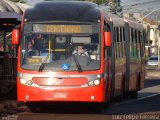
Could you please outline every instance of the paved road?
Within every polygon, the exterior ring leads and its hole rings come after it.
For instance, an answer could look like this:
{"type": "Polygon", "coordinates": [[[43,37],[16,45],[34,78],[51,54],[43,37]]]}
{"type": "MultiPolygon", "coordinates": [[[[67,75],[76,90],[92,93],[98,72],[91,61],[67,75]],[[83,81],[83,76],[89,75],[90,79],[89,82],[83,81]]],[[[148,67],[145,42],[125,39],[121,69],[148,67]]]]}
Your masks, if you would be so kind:
{"type": "Polygon", "coordinates": [[[18,120],[52,120],[50,119],[55,120],[112,120],[116,119],[120,120],[137,119],[152,120],[151,118],[153,118],[153,120],[158,120],[160,119],[160,104],[156,104],[158,103],[160,99],[160,95],[159,95],[157,96],[156,96],[142,100],[136,101],[128,102],[121,104],[117,105],[113,105],[113,106],[104,110],[102,114],[88,114],[90,113],[85,114],[84,112],[78,113],[79,112],[75,112],[75,114],[71,113],[50,113],[33,113],[35,114],[29,113],[23,113],[18,115],[18,120]]]}
{"type": "MultiPolygon", "coordinates": [[[[160,80],[158,79],[147,79],[145,82],[145,89],[139,92],[139,96],[138,99],[134,100],[128,100],[118,103],[112,103],[109,107],[104,109],[102,113],[97,113],[93,112],[93,108],[89,106],[85,107],[83,107],[87,105],[83,104],[81,105],[73,104],[54,104],[54,108],[51,104],[43,106],[43,110],[38,110],[37,109],[38,113],[33,113],[27,110],[23,105],[19,105],[21,109],[8,109],[8,111],[2,112],[1,120],[2,119],[9,118],[14,118],[20,120],[95,120],[118,119],[127,120],[128,118],[131,119],[135,118],[136,119],[138,118],[143,120],[150,120],[150,118],[160,119],[160,102],[159,104],[160,98],[160,80]],[[125,115],[127,114],[131,115],[129,116],[125,115]]],[[[9,106],[12,107],[14,106],[9,106]]]]}

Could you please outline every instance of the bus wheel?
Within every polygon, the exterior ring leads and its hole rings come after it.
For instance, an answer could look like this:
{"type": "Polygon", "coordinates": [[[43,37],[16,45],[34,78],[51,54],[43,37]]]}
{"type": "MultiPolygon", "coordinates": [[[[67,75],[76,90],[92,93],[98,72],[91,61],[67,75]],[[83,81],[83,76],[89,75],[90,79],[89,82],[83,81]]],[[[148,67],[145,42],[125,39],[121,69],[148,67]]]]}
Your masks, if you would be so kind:
{"type": "Polygon", "coordinates": [[[36,113],[39,109],[38,104],[37,104],[33,102],[29,102],[28,104],[27,102],[27,105],[31,112],[36,113]]]}
{"type": "Polygon", "coordinates": [[[137,99],[138,97],[138,91],[130,91],[130,95],[131,99],[137,99]]]}
{"type": "Polygon", "coordinates": [[[104,108],[104,103],[97,103],[96,106],[95,112],[98,113],[102,113],[104,108]]]}
{"type": "Polygon", "coordinates": [[[122,101],[124,97],[123,98],[123,94],[121,94],[119,95],[114,98],[114,102],[121,102],[122,101]]]}
{"type": "Polygon", "coordinates": [[[111,101],[110,99],[109,101],[107,101],[103,103],[103,107],[106,108],[110,107],[111,101]]]}
{"type": "Polygon", "coordinates": [[[138,91],[129,91],[125,93],[125,99],[137,99],[138,97],[138,91]]]}
{"type": "Polygon", "coordinates": [[[138,97],[138,91],[128,91],[130,92],[126,92],[125,95],[125,99],[137,99],[138,97]]]}
{"type": "Polygon", "coordinates": [[[92,111],[94,113],[102,113],[104,107],[104,103],[89,103],[89,107],[92,111]]]}

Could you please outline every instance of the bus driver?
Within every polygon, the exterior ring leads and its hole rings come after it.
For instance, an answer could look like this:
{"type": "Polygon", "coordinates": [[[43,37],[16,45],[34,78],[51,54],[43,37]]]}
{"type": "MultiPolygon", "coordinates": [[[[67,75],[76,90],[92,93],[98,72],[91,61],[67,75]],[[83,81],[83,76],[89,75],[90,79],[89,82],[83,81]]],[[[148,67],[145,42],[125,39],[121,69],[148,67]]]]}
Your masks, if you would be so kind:
{"type": "Polygon", "coordinates": [[[83,47],[83,45],[79,45],[78,44],[77,49],[75,49],[72,53],[72,55],[76,55],[85,56],[89,57],[89,55],[87,51],[87,49],[86,51],[83,47]]]}

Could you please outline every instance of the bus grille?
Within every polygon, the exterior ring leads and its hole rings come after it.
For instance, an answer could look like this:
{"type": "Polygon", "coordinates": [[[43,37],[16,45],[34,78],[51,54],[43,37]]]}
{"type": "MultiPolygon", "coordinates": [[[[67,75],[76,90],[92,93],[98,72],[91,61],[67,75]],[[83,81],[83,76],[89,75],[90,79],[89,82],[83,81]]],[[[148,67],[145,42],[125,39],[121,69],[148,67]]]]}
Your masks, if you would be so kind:
{"type": "Polygon", "coordinates": [[[87,79],[85,78],[61,78],[63,79],[55,78],[43,78],[37,77],[32,79],[34,83],[40,86],[79,86],[83,85],[87,83],[87,79]]]}

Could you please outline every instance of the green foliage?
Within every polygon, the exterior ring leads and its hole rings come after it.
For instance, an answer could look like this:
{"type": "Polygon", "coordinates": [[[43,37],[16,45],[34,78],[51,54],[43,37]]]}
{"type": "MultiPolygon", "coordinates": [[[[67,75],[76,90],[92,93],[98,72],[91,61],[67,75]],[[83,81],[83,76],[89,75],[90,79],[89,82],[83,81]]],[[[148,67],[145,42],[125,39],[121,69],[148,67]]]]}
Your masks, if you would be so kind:
{"type": "Polygon", "coordinates": [[[78,0],[81,1],[86,1],[93,2],[98,4],[102,4],[106,2],[106,0],[78,0]]]}
{"type": "MultiPolygon", "coordinates": [[[[105,3],[107,1],[105,0],[78,0],[81,1],[86,1],[93,2],[99,4],[105,3]]],[[[53,0],[44,0],[47,1],[55,1],[53,0]]],[[[75,1],[76,1],[77,0],[75,0],[75,1]]]]}
{"type": "Polygon", "coordinates": [[[26,0],[11,0],[9,1],[15,2],[26,3],[26,0]]]}

